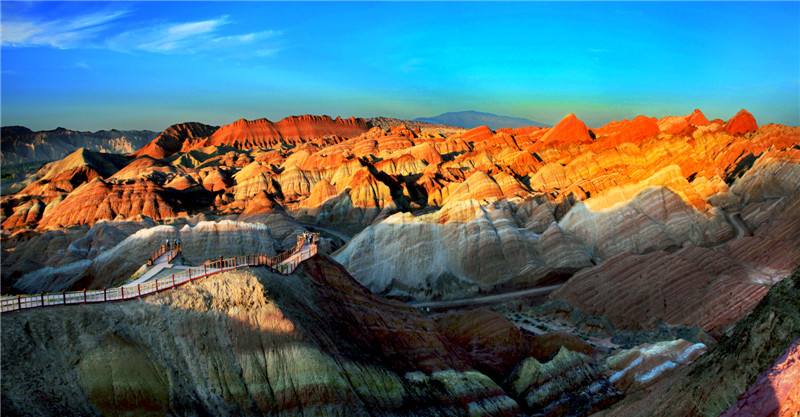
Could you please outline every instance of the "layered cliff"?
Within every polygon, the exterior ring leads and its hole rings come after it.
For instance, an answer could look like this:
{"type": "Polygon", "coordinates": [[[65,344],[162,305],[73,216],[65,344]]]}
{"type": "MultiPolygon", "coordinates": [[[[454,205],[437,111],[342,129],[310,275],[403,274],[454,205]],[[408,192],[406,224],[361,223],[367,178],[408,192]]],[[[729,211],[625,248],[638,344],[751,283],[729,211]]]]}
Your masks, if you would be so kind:
{"type": "Polygon", "coordinates": [[[209,139],[204,144],[216,146],[231,146],[242,148],[262,147],[269,148],[283,143],[288,144],[295,144],[318,140],[325,143],[335,137],[342,138],[347,138],[355,136],[368,130],[369,126],[366,120],[358,118],[343,119],[338,117],[333,119],[328,116],[304,115],[300,116],[291,116],[274,123],[266,119],[249,120],[241,119],[222,127],[211,135],[209,139]]]}
{"type": "Polygon", "coordinates": [[[207,137],[216,131],[218,127],[195,122],[187,122],[173,125],[164,130],[150,142],[136,151],[134,155],[138,157],[143,156],[148,156],[158,159],[168,157],[177,152],[182,148],[185,142],[199,139],[207,137]]]}
{"type": "Polygon", "coordinates": [[[668,378],[641,395],[630,397],[604,414],[611,416],[692,416],[743,415],[764,416],[772,415],[791,416],[800,412],[797,401],[797,381],[790,379],[797,375],[798,368],[791,358],[797,357],[797,342],[800,338],[800,269],[773,287],[753,311],[720,340],[719,344],[697,360],[694,364],[678,373],[674,378],[668,378]]]}

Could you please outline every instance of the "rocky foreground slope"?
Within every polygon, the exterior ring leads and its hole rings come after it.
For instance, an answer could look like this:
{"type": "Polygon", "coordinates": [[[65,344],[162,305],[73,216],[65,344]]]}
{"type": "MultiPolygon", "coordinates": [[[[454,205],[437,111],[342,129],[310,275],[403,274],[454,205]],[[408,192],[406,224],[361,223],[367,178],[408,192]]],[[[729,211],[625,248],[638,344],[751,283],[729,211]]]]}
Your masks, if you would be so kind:
{"type": "Polygon", "coordinates": [[[227,273],[136,302],[71,307],[22,312],[2,317],[2,408],[9,415],[344,415],[515,415],[521,409],[494,380],[479,371],[437,330],[434,322],[404,305],[374,297],[334,263],[318,257],[304,264],[300,272],[288,277],[257,270],[227,273]]]}
{"type": "MultiPolygon", "coordinates": [[[[702,357],[705,346],[680,340],[643,345],[607,356],[583,342],[556,333],[534,336],[522,332],[498,314],[484,309],[429,317],[403,304],[373,295],[331,259],[319,255],[306,262],[291,276],[278,275],[261,268],[225,273],[137,301],[90,305],[77,305],[25,311],[2,315],[2,408],[6,415],[320,415],[509,416],[513,415],[580,416],[604,411],[610,415],[715,415],[735,403],[739,394],[746,405],[748,384],[760,382],[754,378],[800,336],[797,319],[799,274],[777,285],[748,319],[743,320],[732,334],[702,357]]],[[[793,413],[795,387],[788,384],[774,397],[781,401],[776,409],[793,413]]],[[[780,359],[771,381],[792,375],[793,364],[780,359]]]]}
{"type": "Polygon", "coordinates": [[[629,397],[603,414],[610,416],[795,416],[800,413],[800,385],[797,378],[800,373],[800,362],[796,360],[800,354],[800,269],[792,275],[773,287],[751,314],[736,324],[732,331],[720,340],[717,346],[690,366],[639,395],[629,397]]]}

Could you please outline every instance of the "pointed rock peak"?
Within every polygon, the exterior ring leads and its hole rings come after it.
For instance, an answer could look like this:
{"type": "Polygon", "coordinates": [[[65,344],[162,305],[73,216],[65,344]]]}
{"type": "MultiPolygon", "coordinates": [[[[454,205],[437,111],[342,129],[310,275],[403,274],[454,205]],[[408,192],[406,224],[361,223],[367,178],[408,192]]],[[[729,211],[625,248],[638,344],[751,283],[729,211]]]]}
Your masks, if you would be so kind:
{"type": "Polygon", "coordinates": [[[709,124],[708,120],[702,111],[696,108],[687,118],[690,124],[697,126],[703,126],[709,124]]]}
{"type": "Polygon", "coordinates": [[[569,113],[554,126],[542,136],[542,141],[546,143],[590,143],[592,140],[588,129],[584,122],[579,119],[574,113],[569,113]]]}
{"type": "Polygon", "coordinates": [[[725,130],[729,133],[735,135],[745,134],[746,133],[755,131],[759,128],[753,115],[745,109],[741,109],[735,116],[728,120],[725,126],[725,130]]]}

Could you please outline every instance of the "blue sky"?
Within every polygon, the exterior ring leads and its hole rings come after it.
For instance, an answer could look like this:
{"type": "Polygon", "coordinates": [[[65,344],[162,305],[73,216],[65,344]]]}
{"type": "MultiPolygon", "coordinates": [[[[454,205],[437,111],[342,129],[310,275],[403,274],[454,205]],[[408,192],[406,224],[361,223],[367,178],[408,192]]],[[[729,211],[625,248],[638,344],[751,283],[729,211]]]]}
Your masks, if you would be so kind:
{"type": "Polygon", "coordinates": [[[572,111],[592,126],[641,114],[658,116],[688,113],[697,106],[712,118],[728,118],[742,107],[752,111],[760,123],[775,122],[800,125],[800,2],[785,3],[213,3],[103,2],[79,3],[2,2],[2,125],[21,124],[38,130],[62,126],[76,129],[129,128],[162,129],[173,123],[190,120],[222,125],[241,117],[278,119],[290,114],[319,113],[334,115],[415,117],[468,109],[524,117],[551,124],[572,111]]]}

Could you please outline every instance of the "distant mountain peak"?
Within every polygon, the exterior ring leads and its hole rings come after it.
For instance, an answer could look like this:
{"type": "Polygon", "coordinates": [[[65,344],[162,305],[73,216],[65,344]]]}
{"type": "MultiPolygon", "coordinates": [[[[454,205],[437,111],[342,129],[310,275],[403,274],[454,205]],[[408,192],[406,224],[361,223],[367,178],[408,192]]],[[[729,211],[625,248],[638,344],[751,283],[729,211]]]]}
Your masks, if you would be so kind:
{"type": "Polygon", "coordinates": [[[547,126],[546,124],[528,119],[524,118],[500,115],[472,110],[448,112],[436,116],[428,117],[422,117],[414,119],[416,121],[467,128],[468,129],[484,125],[492,129],[521,127],[526,126],[547,126]]]}

